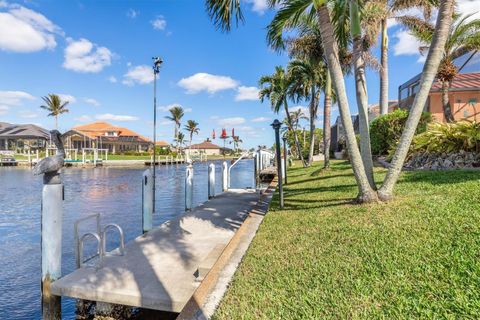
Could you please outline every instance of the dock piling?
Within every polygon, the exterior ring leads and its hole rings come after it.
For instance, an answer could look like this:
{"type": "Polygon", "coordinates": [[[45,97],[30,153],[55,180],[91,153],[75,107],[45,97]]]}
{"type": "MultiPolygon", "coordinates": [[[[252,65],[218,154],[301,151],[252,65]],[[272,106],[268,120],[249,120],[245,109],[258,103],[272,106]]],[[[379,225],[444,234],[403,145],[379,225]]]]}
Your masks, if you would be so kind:
{"type": "Polygon", "coordinates": [[[186,170],[186,175],[185,180],[186,178],[185,185],[185,210],[189,212],[192,208],[193,198],[193,166],[192,164],[188,164],[186,170]]]}
{"type": "Polygon", "coordinates": [[[154,191],[153,186],[153,175],[151,169],[146,169],[143,174],[142,185],[142,206],[143,210],[142,221],[142,229],[143,233],[145,233],[152,229],[153,219],[153,205],[154,201],[153,194],[154,191]]]}
{"type": "Polygon", "coordinates": [[[214,197],[215,197],[215,164],[211,163],[208,167],[208,198],[210,199],[214,197]]]}
{"type": "Polygon", "coordinates": [[[60,179],[58,172],[56,177],[44,177],[44,184],[42,194],[41,225],[41,244],[42,280],[41,289],[42,311],[42,318],[48,320],[61,320],[61,298],[50,293],[50,284],[61,277],[62,231],[63,209],[63,185],[60,179]]]}
{"type": "Polygon", "coordinates": [[[227,163],[225,160],[222,164],[222,188],[223,192],[229,191],[228,190],[228,168],[227,163]]]}

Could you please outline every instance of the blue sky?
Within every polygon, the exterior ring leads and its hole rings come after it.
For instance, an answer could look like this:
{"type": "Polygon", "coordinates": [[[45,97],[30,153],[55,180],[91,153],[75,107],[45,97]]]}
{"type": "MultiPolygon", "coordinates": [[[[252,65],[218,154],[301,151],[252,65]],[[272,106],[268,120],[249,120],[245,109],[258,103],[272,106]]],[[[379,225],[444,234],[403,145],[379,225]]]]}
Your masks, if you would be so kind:
{"type": "MultiPolygon", "coordinates": [[[[262,103],[255,98],[259,76],[271,73],[276,65],[286,65],[288,58],[269,49],[265,41],[265,29],[274,13],[266,9],[266,0],[243,0],[246,23],[226,34],[215,29],[205,12],[204,1],[179,0],[143,1],[0,1],[0,121],[16,123],[34,123],[50,129],[55,123],[39,107],[42,103],[41,97],[51,93],[61,94],[70,102],[69,111],[58,119],[61,132],[79,124],[101,120],[129,128],[151,138],[152,128],[152,98],[153,88],[150,57],[158,55],[164,60],[158,83],[158,139],[171,141],[174,126],[164,119],[170,105],[179,104],[187,111],[183,120],[194,119],[200,123],[200,134],[193,139],[201,142],[215,129],[218,134],[222,127],[233,128],[242,137],[245,148],[262,144],[271,145],[273,140],[272,130],[269,125],[276,116],[272,113],[268,102],[262,103]]],[[[390,32],[390,99],[396,99],[398,86],[419,72],[422,67],[417,50],[418,45],[409,34],[392,21],[390,32]]],[[[369,71],[369,103],[376,103],[378,99],[378,75],[369,71]]],[[[346,78],[352,112],[357,113],[352,79],[346,78]]],[[[480,1],[458,1],[465,11],[480,7],[480,1]]],[[[339,114],[334,110],[333,119],[339,114]]]]}

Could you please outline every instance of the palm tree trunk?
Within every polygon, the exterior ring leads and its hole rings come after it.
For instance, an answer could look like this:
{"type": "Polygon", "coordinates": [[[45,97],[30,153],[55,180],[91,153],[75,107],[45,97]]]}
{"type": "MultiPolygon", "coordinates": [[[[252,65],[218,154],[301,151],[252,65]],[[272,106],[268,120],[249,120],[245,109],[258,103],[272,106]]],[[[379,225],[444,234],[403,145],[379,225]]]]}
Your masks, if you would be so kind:
{"type": "Polygon", "coordinates": [[[412,106],[403,132],[389,169],[382,185],[378,192],[380,199],[385,200],[390,200],[393,196],[393,189],[398,179],[419,121],[440,63],[442,58],[450,27],[454,8],[454,0],[444,0],[441,3],[438,13],[435,31],[433,37],[428,55],[423,70],[420,82],[420,87],[419,91],[416,95],[412,106]]]}
{"type": "Polygon", "coordinates": [[[58,115],[55,115],[55,129],[58,130],[58,115]]]}
{"type": "Polygon", "coordinates": [[[454,121],[454,117],[451,108],[451,106],[449,98],[449,93],[450,83],[446,81],[445,80],[442,84],[442,99],[443,111],[446,122],[452,122],[454,121]]]}
{"type": "Polygon", "coordinates": [[[287,102],[285,100],[284,105],[289,128],[291,128],[293,132],[294,137],[296,146],[298,152],[298,156],[299,160],[301,160],[304,167],[306,166],[305,160],[304,160],[298,137],[296,130],[293,130],[293,129],[290,112],[289,111],[287,102]]]}
{"type": "Polygon", "coordinates": [[[309,149],[308,166],[311,166],[313,162],[314,145],[315,141],[314,130],[315,132],[315,122],[317,114],[316,113],[316,93],[315,88],[316,87],[312,86],[310,109],[310,135],[309,133],[310,140],[309,149]]]}
{"type": "Polygon", "coordinates": [[[338,50],[338,46],[335,38],[332,24],[330,20],[329,10],[325,4],[317,7],[317,16],[319,24],[321,37],[326,57],[329,70],[332,78],[332,82],[336,91],[338,98],[338,102],[342,123],[345,131],[346,143],[350,157],[351,164],[358,187],[359,193],[357,198],[359,202],[368,202],[377,201],[377,194],[371,187],[367,177],[366,178],[364,165],[357,144],[350,112],[348,100],[346,92],[343,74],[339,59],[338,50]]]}
{"type": "Polygon", "coordinates": [[[353,54],[355,79],[356,97],[358,107],[359,117],[360,145],[360,151],[365,170],[365,173],[372,189],[376,189],[373,173],[373,165],[369,132],[368,107],[368,101],[367,86],[365,74],[365,62],[363,58],[363,54],[361,34],[360,18],[360,14],[357,0],[352,0],[350,6],[350,12],[351,30],[353,41],[353,54]]]}
{"type": "Polygon", "coordinates": [[[387,23],[387,18],[383,19],[382,20],[381,59],[380,82],[380,98],[379,102],[380,106],[380,114],[383,115],[388,114],[388,106],[389,102],[388,101],[389,89],[388,66],[388,44],[389,38],[388,40],[387,23]]]}
{"type": "Polygon", "coordinates": [[[331,121],[331,88],[331,80],[330,73],[327,69],[327,76],[325,89],[324,96],[324,124],[323,128],[324,130],[323,134],[324,136],[323,140],[324,144],[324,168],[328,168],[330,164],[329,162],[330,158],[331,129],[330,123],[331,121]]]}

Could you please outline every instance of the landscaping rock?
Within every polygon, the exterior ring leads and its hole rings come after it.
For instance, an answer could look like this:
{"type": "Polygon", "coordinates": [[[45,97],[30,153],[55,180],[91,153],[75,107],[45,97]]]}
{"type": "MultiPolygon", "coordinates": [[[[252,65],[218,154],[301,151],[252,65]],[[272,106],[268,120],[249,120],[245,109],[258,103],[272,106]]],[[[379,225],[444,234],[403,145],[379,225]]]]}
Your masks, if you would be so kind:
{"type": "Polygon", "coordinates": [[[463,150],[457,153],[418,153],[413,155],[405,165],[405,168],[417,170],[447,170],[452,169],[475,168],[480,168],[480,153],[470,152],[465,152],[463,150]]]}

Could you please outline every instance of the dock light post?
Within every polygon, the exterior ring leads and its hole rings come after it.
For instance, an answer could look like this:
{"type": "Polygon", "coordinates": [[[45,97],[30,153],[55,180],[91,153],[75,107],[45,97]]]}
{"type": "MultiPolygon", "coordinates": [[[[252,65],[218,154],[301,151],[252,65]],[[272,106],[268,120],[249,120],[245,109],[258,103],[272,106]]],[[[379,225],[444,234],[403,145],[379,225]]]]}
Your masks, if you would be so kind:
{"type": "Polygon", "coordinates": [[[153,115],[154,119],[153,130],[153,160],[152,158],[153,164],[153,174],[152,178],[153,182],[153,199],[152,197],[153,204],[152,210],[155,211],[155,192],[156,188],[155,184],[156,178],[156,113],[157,109],[156,102],[156,87],[157,75],[160,71],[160,67],[163,62],[163,60],[159,57],[154,57],[152,58],[153,62],[154,84],[154,110],[153,115]]]}
{"type": "Polygon", "coordinates": [[[214,197],[215,197],[215,164],[211,163],[208,167],[208,198],[210,199],[214,197]]]}
{"type": "Polygon", "coordinates": [[[275,142],[277,170],[280,199],[280,208],[283,209],[284,205],[283,185],[282,184],[282,171],[281,150],[280,135],[279,131],[281,127],[281,122],[277,119],[275,119],[273,123],[271,125],[275,131],[275,142]]]}
{"type": "Polygon", "coordinates": [[[193,166],[190,162],[190,164],[188,164],[186,169],[185,186],[185,210],[189,212],[192,208],[193,198],[193,166]]]}
{"type": "Polygon", "coordinates": [[[286,145],[287,137],[284,135],[282,138],[283,142],[284,156],[284,165],[283,169],[284,177],[284,183],[287,184],[287,149],[286,145]]]}

